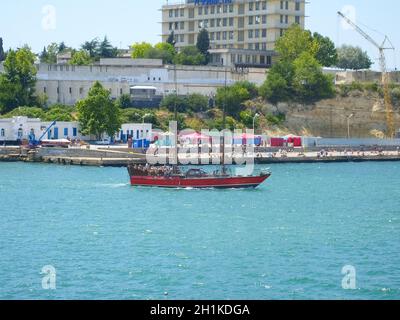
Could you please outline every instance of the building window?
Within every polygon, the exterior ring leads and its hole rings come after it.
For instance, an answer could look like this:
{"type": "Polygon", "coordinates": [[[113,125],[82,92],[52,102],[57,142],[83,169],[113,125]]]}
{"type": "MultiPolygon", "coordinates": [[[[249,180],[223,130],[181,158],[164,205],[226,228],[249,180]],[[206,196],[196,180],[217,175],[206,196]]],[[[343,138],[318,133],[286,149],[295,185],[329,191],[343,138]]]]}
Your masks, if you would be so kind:
{"type": "Polygon", "coordinates": [[[238,28],[244,28],[244,17],[239,17],[238,20],[238,28]]]}
{"type": "Polygon", "coordinates": [[[3,137],[5,137],[5,129],[2,128],[0,132],[0,136],[3,137]]]}
{"type": "Polygon", "coordinates": [[[43,89],[44,94],[45,93],[47,92],[47,88],[45,86],[43,89]]]}
{"type": "Polygon", "coordinates": [[[76,137],[77,135],[77,128],[73,128],[73,136],[76,137]]]}
{"type": "Polygon", "coordinates": [[[263,1],[262,4],[262,10],[266,10],[267,8],[267,1],[263,1]]]}
{"type": "Polygon", "coordinates": [[[296,24],[300,24],[300,16],[295,16],[295,22],[296,24]]]}
{"type": "Polygon", "coordinates": [[[298,2],[295,2],[295,9],[296,11],[300,11],[300,2],[296,1],[298,2]]]}
{"type": "Polygon", "coordinates": [[[253,30],[248,30],[248,38],[251,39],[253,38],[253,30]]]}
{"type": "Polygon", "coordinates": [[[173,16],[173,10],[169,10],[169,17],[172,18],[173,16]]]}
{"type": "Polygon", "coordinates": [[[69,93],[72,94],[72,87],[69,87],[69,93]]]}
{"type": "Polygon", "coordinates": [[[239,31],[238,34],[238,41],[243,42],[244,40],[244,31],[239,31]]]}
{"type": "Polygon", "coordinates": [[[182,9],[184,8],[180,9],[180,16],[183,17],[184,17],[184,9],[182,9]]]}
{"type": "Polygon", "coordinates": [[[194,18],[194,8],[189,8],[189,18],[194,18]]]}
{"type": "Polygon", "coordinates": [[[262,38],[266,38],[267,36],[267,30],[266,29],[262,29],[262,38]]]}
{"type": "Polygon", "coordinates": [[[243,4],[239,4],[238,10],[238,14],[243,15],[245,12],[245,5],[243,4]]]}
{"type": "Polygon", "coordinates": [[[64,136],[67,137],[68,135],[68,128],[64,128],[64,136]]]}
{"type": "Polygon", "coordinates": [[[253,16],[249,16],[248,20],[249,18],[248,23],[249,25],[253,25],[253,16]]]}
{"type": "Polygon", "coordinates": [[[80,95],[84,94],[83,93],[83,88],[80,88],[79,91],[80,95]]]}
{"type": "Polygon", "coordinates": [[[253,8],[254,4],[255,3],[251,2],[249,4],[249,11],[253,11],[253,8]]]}

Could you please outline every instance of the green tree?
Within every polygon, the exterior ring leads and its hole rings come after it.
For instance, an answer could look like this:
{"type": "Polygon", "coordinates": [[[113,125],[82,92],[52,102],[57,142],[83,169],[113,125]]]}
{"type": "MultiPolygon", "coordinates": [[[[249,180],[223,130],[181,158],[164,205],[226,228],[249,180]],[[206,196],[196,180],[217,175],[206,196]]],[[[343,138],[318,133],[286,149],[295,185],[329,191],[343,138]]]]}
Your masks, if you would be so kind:
{"type": "Polygon", "coordinates": [[[132,106],[131,96],[128,94],[122,94],[117,100],[116,102],[119,108],[124,109],[131,108],[132,106]]]}
{"type": "Polygon", "coordinates": [[[313,34],[313,38],[318,44],[318,49],[316,53],[316,58],[322,66],[329,67],[334,66],[337,64],[338,58],[338,54],[335,45],[332,40],[328,37],[325,37],[320,34],[316,32],[316,33],[313,34]]]}
{"type": "Polygon", "coordinates": [[[259,89],[259,94],[265,99],[271,103],[276,106],[280,102],[288,101],[288,100],[295,95],[291,87],[293,81],[294,75],[294,69],[293,64],[288,62],[280,61],[272,66],[267,75],[267,79],[259,89]]]}
{"type": "Polygon", "coordinates": [[[110,92],[106,89],[97,81],[90,90],[87,98],[78,102],[77,105],[78,117],[82,133],[88,135],[95,135],[99,141],[104,133],[105,133],[112,137],[121,127],[121,114],[119,107],[113,101],[110,96],[110,92]]]}
{"type": "Polygon", "coordinates": [[[121,112],[121,118],[123,123],[141,123],[142,121],[143,115],[143,111],[139,109],[133,108],[126,108],[128,109],[123,109],[121,112]]]}
{"type": "Polygon", "coordinates": [[[109,41],[106,36],[105,36],[103,40],[99,45],[98,50],[98,55],[102,58],[112,58],[116,57],[118,53],[118,49],[113,47],[109,41]]]}
{"type": "Polygon", "coordinates": [[[171,94],[164,97],[160,104],[160,107],[169,110],[170,112],[174,112],[176,107],[177,112],[182,113],[187,112],[188,110],[188,105],[187,100],[185,97],[174,94],[171,94]]]}
{"type": "Polygon", "coordinates": [[[140,59],[145,58],[147,51],[152,49],[153,48],[151,44],[146,42],[141,42],[143,43],[136,43],[132,45],[132,58],[135,59],[140,59]]]}
{"type": "Polygon", "coordinates": [[[295,76],[294,76],[292,85],[296,95],[299,100],[305,102],[312,102],[331,97],[334,95],[334,85],[332,76],[323,74],[321,66],[317,60],[309,52],[305,52],[293,62],[295,76]]]}
{"type": "Polygon", "coordinates": [[[346,45],[341,46],[343,47],[338,48],[338,62],[336,66],[343,69],[351,69],[353,70],[368,69],[371,67],[372,63],[371,59],[369,58],[368,54],[359,47],[352,46],[346,45]]]}
{"type": "Polygon", "coordinates": [[[81,49],[86,50],[89,54],[91,58],[95,58],[98,54],[98,51],[99,43],[97,38],[94,39],[90,41],[86,41],[83,45],[82,43],[81,49]]]}
{"type": "Polygon", "coordinates": [[[258,97],[258,89],[256,85],[255,84],[248,81],[237,81],[233,86],[233,88],[239,88],[237,89],[244,88],[249,92],[250,98],[248,99],[253,99],[257,97],[258,97]]]}
{"type": "Polygon", "coordinates": [[[16,51],[10,50],[4,63],[4,74],[0,75],[0,104],[4,113],[11,110],[18,106],[30,106],[35,104],[36,100],[34,95],[35,91],[36,77],[37,70],[34,65],[34,62],[36,57],[28,47],[24,47],[16,51]]]}
{"type": "Polygon", "coordinates": [[[57,43],[53,43],[49,45],[48,44],[47,48],[45,47],[41,54],[39,56],[41,63],[54,64],[58,63],[57,62],[57,56],[59,53],[59,47],[57,43]]]}
{"type": "Polygon", "coordinates": [[[203,95],[193,93],[195,94],[191,94],[186,97],[188,111],[189,110],[193,112],[203,112],[209,109],[209,101],[207,97],[203,95]]]}
{"type": "Polygon", "coordinates": [[[313,38],[310,31],[304,30],[297,24],[293,24],[284,34],[282,37],[277,40],[276,44],[275,49],[278,53],[281,61],[285,61],[292,62],[305,52],[307,52],[314,56],[318,53],[319,46],[318,42],[313,38]]]}
{"type": "Polygon", "coordinates": [[[5,59],[5,55],[3,45],[3,40],[0,36],[0,62],[4,61],[5,59]]]}
{"type": "Polygon", "coordinates": [[[175,43],[176,44],[174,31],[172,30],[170,34],[167,39],[166,43],[167,43],[173,46],[174,47],[175,47],[175,43]]]}
{"type": "Polygon", "coordinates": [[[264,83],[260,88],[260,95],[265,99],[274,105],[276,105],[280,102],[287,101],[289,98],[289,88],[288,84],[286,80],[280,73],[276,72],[269,72],[267,79],[264,83]]]}
{"type": "Polygon", "coordinates": [[[63,53],[67,51],[69,49],[64,42],[61,42],[58,46],[58,53],[63,53]]]}
{"type": "Polygon", "coordinates": [[[181,49],[181,51],[177,54],[176,55],[174,60],[175,64],[182,65],[202,65],[206,64],[206,57],[200,52],[196,46],[189,46],[181,49]]]}
{"type": "Polygon", "coordinates": [[[40,53],[39,58],[42,63],[46,63],[47,60],[48,62],[49,56],[49,55],[47,51],[46,47],[44,47],[42,52],[40,53]]]}
{"type": "Polygon", "coordinates": [[[229,87],[221,87],[217,89],[216,102],[217,106],[221,109],[225,108],[226,114],[227,114],[233,117],[238,117],[243,108],[243,103],[251,98],[249,91],[245,87],[238,85],[234,85],[229,87]]]}
{"type": "Polygon", "coordinates": [[[71,60],[70,59],[69,64],[74,65],[82,66],[86,65],[90,65],[93,61],[89,53],[85,50],[81,50],[73,53],[71,60]]]}
{"type": "Polygon", "coordinates": [[[209,34],[207,30],[203,28],[203,29],[200,30],[197,38],[197,42],[196,46],[200,53],[204,55],[208,62],[208,57],[209,53],[208,51],[210,48],[210,41],[209,34]]]}
{"type": "Polygon", "coordinates": [[[163,63],[168,64],[173,63],[174,58],[176,53],[175,49],[171,44],[167,43],[158,43],[153,47],[145,51],[144,58],[151,59],[159,59],[163,60],[163,63]]]}

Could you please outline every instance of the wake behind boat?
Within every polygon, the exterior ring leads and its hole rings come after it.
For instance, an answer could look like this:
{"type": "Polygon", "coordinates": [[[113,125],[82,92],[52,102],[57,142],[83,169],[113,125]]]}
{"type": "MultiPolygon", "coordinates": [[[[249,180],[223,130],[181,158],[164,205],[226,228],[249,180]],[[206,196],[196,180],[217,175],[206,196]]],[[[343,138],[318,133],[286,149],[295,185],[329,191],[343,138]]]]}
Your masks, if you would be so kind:
{"type": "Polygon", "coordinates": [[[271,176],[271,172],[262,172],[258,175],[248,176],[235,176],[231,174],[225,168],[221,171],[215,171],[212,173],[208,173],[201,169],[190,169],[183,173],[178,167],[165,166],[159,167],[155,167],[136,165],[128,165],[128,170],[130,177],[131,186],[163,187],[166,188],[223,188],[227,189],[232,188],[256,188],[271,176]]]}

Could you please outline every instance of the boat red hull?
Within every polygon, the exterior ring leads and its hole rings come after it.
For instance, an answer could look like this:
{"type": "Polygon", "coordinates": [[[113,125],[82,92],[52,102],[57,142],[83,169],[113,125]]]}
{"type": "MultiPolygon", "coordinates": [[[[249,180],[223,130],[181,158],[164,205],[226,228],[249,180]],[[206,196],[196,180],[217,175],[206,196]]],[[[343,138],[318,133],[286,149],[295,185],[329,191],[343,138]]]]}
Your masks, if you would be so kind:
{"type": "Polygon", "coordinates": [[[166,188],[255,188],[257,187],[270,177],[270,175],[261,175],[263,176],[241,177],[216,177],[194,178],[170,177],[144,176],[131,176],[131,186],[161,187],[166,188]]]}

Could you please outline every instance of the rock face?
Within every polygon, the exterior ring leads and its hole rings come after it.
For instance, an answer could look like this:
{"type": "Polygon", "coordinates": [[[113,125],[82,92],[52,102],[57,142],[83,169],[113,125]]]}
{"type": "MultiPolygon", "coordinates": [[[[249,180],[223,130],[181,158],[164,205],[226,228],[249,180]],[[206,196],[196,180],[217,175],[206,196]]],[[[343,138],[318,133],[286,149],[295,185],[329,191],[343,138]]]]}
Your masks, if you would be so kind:
{"type": "MultiPolygon", "coordinates": [[[[291,133],[298,134],[328,137],[347,137],[348,126],[347,124],[348,118],[352,113],[353,115],[350,119],[350,131],[351,137],[358,138],[377,137],[386,131],[386,112],[383,100],[378,93],[368,92],[369,93],[354,91],[345,97],[337,96],[336,98],[323,100],[313,105],[291,104],[282,103],[278,105],[279,111],[286,113],[286,120],[284,125],[291,133]]],[[[394,114],[396,132],[400,127],[400,114],[398,106],[394,106],[395,116],[394,114]]],[[[272,110],[277,111],[275,107],[270,106],[272,110]]]]}

